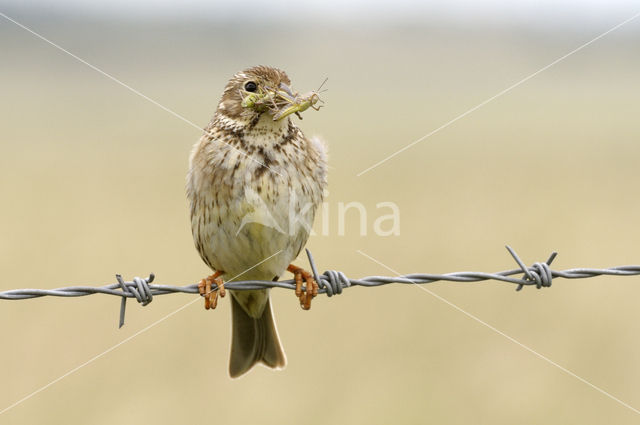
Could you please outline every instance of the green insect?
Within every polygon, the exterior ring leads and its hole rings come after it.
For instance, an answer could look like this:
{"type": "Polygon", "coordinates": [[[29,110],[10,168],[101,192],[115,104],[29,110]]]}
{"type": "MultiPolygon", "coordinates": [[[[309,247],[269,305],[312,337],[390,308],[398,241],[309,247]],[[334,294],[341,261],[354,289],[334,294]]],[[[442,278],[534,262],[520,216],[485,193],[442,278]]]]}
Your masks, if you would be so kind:
{"type": "Polygon", "coordinates": [[[271,107],[270,105],[273,99],[273,93],[268,91],[264,93],[261,89],[259,92],[248,92],[244,91],[240,94],[243,96],[242,104],[243,107],[254,109],[258,111],[267,111],[271,107]]]}
{"type": "Polygon", "coordinates": [[[313,91],[303,95],[296,95],[289,98],[289,106],[279,110],[274,116],[273,120],[279,120],[284,118],[287,116],[295,113],[302,120],[300,113],[311,107],[315,110],[319,110],[322,105],[316,106],[317,103],[321,101],[317,92],[313,91]]]}
{"type": "Polygon", "coordinates": [[[322,105],[316,105],[323,102],[319,97],[320,90],[327,80],[325,80],[317,90],[301,95],[296,92],[294,93],[286,84],[281,83],[277,89],[269,87],[260,88],[258,92],[251,92],[241,91],[243,97],[242,104],[243,107],[251,108],[257,111],[264,111],[271,110],[274,122],[294,113],[302,120],[300,113],[310,108],[318,111],[322,105]]]}
{"type": "Polygon", "coordinates": [[[302,120],[300,113],[311,107],[315,110],[319,110],[322,106],[322,105],[315,106],[321,101],[319,94],[322,87],[328,79],[325,79],[318,89],[302,95],[293,92],[286,84],[282,83],[280,85],[279,90],[274,91],[279,99],[284,102],[284,105],[278,105],[278,101],[274,101],[274,105],[278,107],[273,119],[278,120],[285,118],[287,116],[295,113],[302,120]]]}

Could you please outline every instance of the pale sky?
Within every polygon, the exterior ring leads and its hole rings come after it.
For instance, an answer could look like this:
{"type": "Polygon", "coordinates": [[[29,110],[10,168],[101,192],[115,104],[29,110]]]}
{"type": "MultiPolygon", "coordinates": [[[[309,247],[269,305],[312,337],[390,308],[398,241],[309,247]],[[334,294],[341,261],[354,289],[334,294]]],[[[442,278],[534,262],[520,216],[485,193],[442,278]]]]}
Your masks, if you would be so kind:
{"type": "Polygon", "coordinates": [[[241,19],[246,16],[248,20],[273,19],[277,17],[300,20],[311,19],[320,19],[341,21],[359,19],[427,19],[499,21],[545,25],[582,25],[602,22],[609,23],[628,18],[640,11],[640,1],[622,0],[439,0],[432,1],[402,0],[387,1],[375,0],[321,0],[303,1],[272,0],[267,2],[253,0],[223,1],[200,0],[35,0],[0,0],[0,10],[9,8],[13,10],[26,7],[42,11],[63,10],[102,15],[118,15],[136,18],[142,17],[169,16],[185,17],[194,16],[223,19],[228,18],[241,19]]]}

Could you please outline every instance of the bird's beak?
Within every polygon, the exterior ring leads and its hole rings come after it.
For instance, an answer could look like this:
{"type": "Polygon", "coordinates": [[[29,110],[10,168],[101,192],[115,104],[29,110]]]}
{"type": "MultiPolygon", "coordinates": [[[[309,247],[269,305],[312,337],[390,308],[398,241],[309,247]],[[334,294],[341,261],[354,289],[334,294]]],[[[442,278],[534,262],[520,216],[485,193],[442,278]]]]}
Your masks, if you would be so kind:
{"type": "Polygon", "coordinates": [[[301,118],[300,113],[311,107],[317,110],[320,107],[315,105],[321,100],[316,92],[312,92],[302,95],[292,91],[290,87],[281,82],[278,88],[267,88],[259,92],[251,93],[245,92],[242,102],[243,107],[252,109],[259,112],[264,112],[269,111],[273,116],[273,121],[279,121],[290,115],[295,113],[301,118]]]}

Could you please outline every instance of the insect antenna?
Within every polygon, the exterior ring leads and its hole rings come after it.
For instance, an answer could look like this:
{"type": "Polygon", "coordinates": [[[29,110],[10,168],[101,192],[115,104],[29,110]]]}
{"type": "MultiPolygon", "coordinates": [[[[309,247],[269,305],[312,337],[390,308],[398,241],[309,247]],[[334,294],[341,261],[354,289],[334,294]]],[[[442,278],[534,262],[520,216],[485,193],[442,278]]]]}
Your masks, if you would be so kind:
{"type": "MultiPolygon", "coordinates": [[[[316,91],[318,93],[322,92],[321,90],[322,88],[328,80],[328,78],[327,76],[321,84],[316,91]]],[[[323,90],[325,91],[328,89],[323,90]]]]}

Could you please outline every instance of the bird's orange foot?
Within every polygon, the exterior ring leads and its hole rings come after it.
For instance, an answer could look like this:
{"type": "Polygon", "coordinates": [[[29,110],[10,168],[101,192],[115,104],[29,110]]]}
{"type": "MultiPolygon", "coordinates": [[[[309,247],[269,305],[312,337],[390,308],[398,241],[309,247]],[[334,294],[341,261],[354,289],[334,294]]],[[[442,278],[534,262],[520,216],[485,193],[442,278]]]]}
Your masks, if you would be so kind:
{"type": "Polygon", "coordinates": [[[226,295],[223,280],[220,276],[223,272],[217,270],[214,274],[206,278],[202,279],[198,286],[199,294],[205,298],[205,309],[215,309],[217,305],[218,296],[223,297],[226,295]],[[212,284],[215,284],[215,288],[212,290],[212,284]]]}
{"type": "Polygon", "coordinates": [[[294,274],[296,285],[295,294],[299,298],[301,307],[306,310],[310,309],[312,300],[318,293],[318,284],[310,273],[301,268],[294,265],[290,264],[287,269],[290,272],[294,274]],[[306,284],[303,292],[302,283],[304,278],[306,284]]]}

